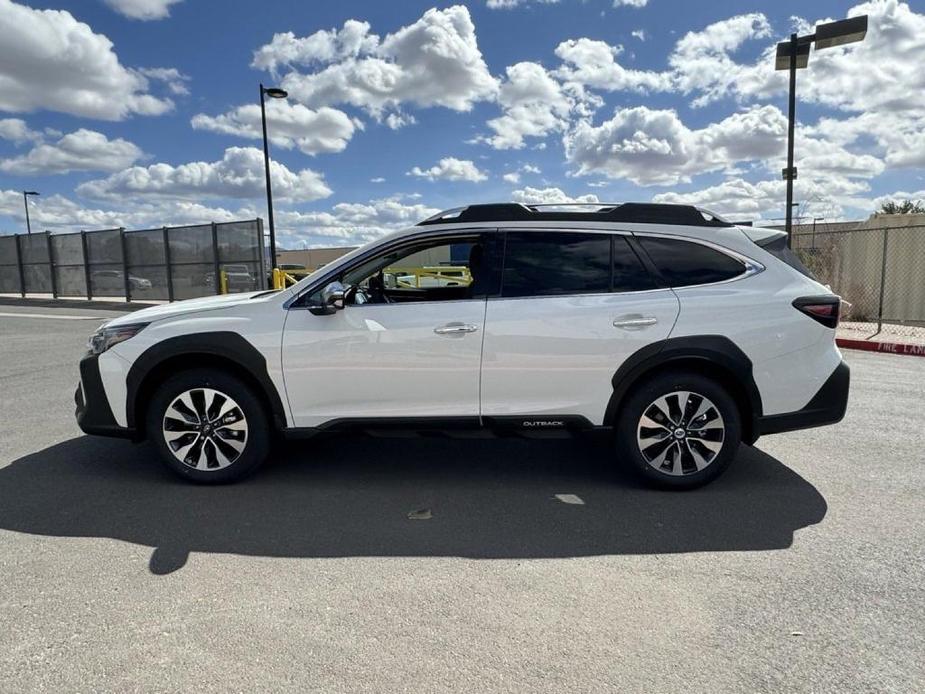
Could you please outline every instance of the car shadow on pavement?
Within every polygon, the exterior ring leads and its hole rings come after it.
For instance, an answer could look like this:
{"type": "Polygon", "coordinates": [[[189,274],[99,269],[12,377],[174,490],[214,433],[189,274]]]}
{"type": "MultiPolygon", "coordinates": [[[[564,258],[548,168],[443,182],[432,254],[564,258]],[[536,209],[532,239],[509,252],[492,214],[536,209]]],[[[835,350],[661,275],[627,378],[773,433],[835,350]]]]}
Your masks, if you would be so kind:
{"type": "Polygon", "coordinates": [[[549,558],[599,555],[764,550],[790,547],[795,531],[823,520],[828,505],[814,486],[779,461],[757,449],[743,446],[738,458],[724,476],[709,486],[687,493],[651,490],[607,461],[607,446],[590,439],[540,440],[508,439],[454,440],[423,438],[373,438],[347,435],[287,444],[254,477],[232,486],[198,487],[177,479],[161,465],[152,446],[85,436],[72,439],[20,458],[0,470],[0,529],[48,536],[113,538],[153,547],[149,570],[160,575],[182,568],[191,552],[281,557],[414,556],[492,558],[549,558]]]}

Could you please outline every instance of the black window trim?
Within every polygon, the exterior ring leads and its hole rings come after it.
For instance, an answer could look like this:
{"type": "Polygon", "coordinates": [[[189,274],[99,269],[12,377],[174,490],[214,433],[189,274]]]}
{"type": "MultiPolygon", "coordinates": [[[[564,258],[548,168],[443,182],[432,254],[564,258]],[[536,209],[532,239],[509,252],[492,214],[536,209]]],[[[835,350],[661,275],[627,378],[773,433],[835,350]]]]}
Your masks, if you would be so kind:
{"type": "Polygon", "coordinates": [[[697,238],[672,234],[652,232],[633,232],[633,236],[639,238],[661,238],[698,244],[711,249],[738,261],[743,264],[743,271],[733,277],[713,282],[698,283],[672,286],[665,279],[658,270],[641,243],[637,243],[639,247],[639,254],[644,255],[657,277],[661,286],[674,290],[698,287],[715,286],[738,281],[756,275],[765,270],[766,266],[750,257],[716,243],[697,238]]]}
{"type": "Polygon", "coordinates": [[[641,252],[633,232],[627,230],[561,226],[549,227],[530,226],[532,227],[506,227],[499,229],[502,240],[500,254],[501,261],[496,286],[496,292],[488,294],[488,301],[497,300],[512,301],[530,299],[558,299],[570,297],[622,295],[632,295],[669,290],[668,286],[658,274],[651,260],[641,252]],[[507,297],[503,296],[503,274],[507,253],[507,233],[524,233],[566,233],[604,235],[610,237],[610,289],[602,292],[581,292],[562,294],[548,294],[507,297]],[[620,291],[614,291],[614,275],[613,268],[615,235],[626,239],[631,250],[644,269],[648,272],[655,286],[648,289],[620,291]]]}

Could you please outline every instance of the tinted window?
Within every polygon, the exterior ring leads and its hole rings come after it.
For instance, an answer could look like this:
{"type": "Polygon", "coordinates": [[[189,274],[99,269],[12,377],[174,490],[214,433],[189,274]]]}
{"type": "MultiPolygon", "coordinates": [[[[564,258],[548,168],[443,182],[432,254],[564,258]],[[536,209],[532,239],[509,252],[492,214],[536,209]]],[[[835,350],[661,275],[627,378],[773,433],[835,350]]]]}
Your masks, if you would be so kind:
{"type": "Polygon", "coordinates": [[[730,279],[744,272],[745,266],[740,261],[701,244],[671,239],[648,237],[640,237],[641,244],[668,284],[673,287],[711,283],[730,279]]]}
{"type": "Polygon", "coordinates": [[[610,264],[611,236],[603,234],[525,232],[507,233],[503,274],[502,297],[543,296],[609,292],[611,279],[610,264]]]}
{"type": "Polygon", "coordinates": [[[641,263],[626,238],[619,236],[613,236],[613,292],[638,291],[652,289],[656,286],[653,278],[641,263]]]}

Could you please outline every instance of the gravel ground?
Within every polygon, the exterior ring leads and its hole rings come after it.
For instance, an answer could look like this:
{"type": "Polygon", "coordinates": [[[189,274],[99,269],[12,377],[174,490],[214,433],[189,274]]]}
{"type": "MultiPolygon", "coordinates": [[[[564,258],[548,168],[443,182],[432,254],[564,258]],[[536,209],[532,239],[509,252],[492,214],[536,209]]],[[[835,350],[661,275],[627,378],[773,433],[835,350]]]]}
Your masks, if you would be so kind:
{"type": "MultiPolygon", "coordinates": [[[[253,480],[225,488],[197,488],[177,481],[161,467],[149,446],[82,436],[72,420],[76,361],[96,321],[1,316],[0,326],[0,691],[227,691],[231,690],[561,692],[616,691],[784,691],[789,692],[920,691],[925,678],[925,501],[924,359],[848,351],[853,381],[848,417],[839,426],[768,437],[743,452],[725,477],[692,494],[650,491],[607,463],[607,446],[596,440],[481,440],[328,438],[285,447],[253,480]]],[[[6,308],[0,312],[102,317],[104,310],[6,308]]]]}

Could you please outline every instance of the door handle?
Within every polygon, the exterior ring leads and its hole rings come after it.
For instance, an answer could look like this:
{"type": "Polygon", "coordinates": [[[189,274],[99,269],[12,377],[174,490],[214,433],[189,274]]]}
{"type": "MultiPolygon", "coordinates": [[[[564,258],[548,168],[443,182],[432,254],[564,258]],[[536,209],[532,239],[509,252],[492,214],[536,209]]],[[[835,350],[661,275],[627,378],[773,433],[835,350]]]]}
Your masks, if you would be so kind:
{"type": "Polygon", "coordinates": [[[460,335],[474,332],[478,330],[478,326],[459,322],[452,322],[447,324],[434,328],[434,333],[441,335],[460,335]]]}
{"type": "Polygon", "coordinates": [[[629,330],[640,329],[657,324],[658,321],[656,317],[636,315],[631,317],[622,317],[613,321],[613,327],[629,330]]]}

